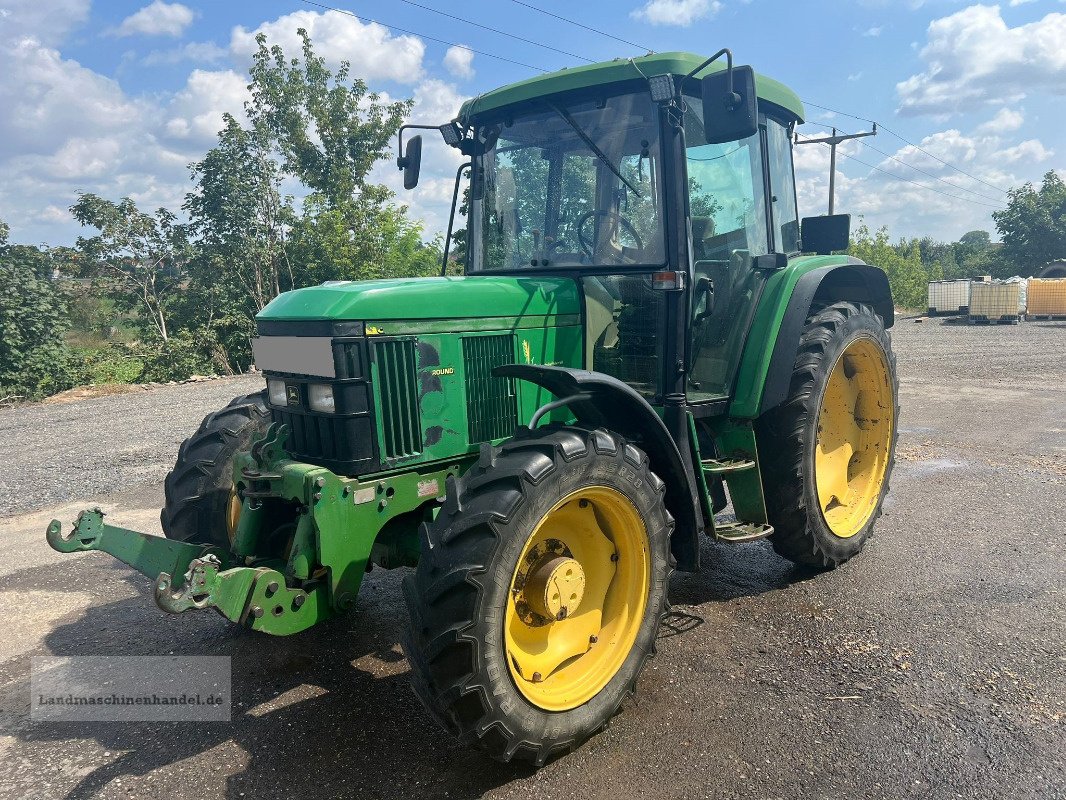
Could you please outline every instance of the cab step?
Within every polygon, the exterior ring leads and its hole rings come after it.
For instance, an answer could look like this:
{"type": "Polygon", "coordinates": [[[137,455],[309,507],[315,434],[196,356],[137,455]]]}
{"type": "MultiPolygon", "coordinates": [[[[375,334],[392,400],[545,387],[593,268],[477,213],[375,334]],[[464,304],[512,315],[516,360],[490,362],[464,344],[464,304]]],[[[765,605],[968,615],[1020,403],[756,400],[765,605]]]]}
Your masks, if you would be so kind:
{"type": "Polygon", "coordinates": [[[714,530],[715,539],[727,543],[739,543],[753,541],[765,538],[774,533],[774,528],[768,524],[764,524],[741,522],[731,522],[733,523],[716,524],[714,530]]]}
{"type": "Polygon", "coordinates": [[[727,458],[725,459],[705,459],[701,460],[701,464],[703,472],[708,475],[722,475],[739,472],[751,469],[756,466],[756,462],[752,459],[740,458],[727,458]]]}

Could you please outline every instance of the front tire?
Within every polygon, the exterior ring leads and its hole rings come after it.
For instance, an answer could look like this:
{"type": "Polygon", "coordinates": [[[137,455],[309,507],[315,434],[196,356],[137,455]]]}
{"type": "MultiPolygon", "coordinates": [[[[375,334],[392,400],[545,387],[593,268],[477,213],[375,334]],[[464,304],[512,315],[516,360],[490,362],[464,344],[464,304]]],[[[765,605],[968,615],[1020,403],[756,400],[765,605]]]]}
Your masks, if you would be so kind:
{"type": "Polygon", "coordinates": [[[503,761],[517,759],[541,765],[549,758],[570,751],[604,727],[630,692],[653,650],[658,627],[666,606],[670,567],[669,540],[673,524],[663,502],[665,485],[650,471],[645,453],[608,431],[554,426],[521,433],[498,449],[484,444],[479,462],[457,480],[449,480],[447,500],[435,522],[422,528],[422,555],[416,571],[403,582],[412,629],[404,644],[416,693],[437,720],[462,740],[503,761]]]}
{"type": "Polygon", "coordinates": [[[799,564],[820,568],[831,568],[858,554],[871,534],[889,488],[898,431],[898,377],[889,335],[880,316],[868,305],[838,301],[815,312],[806,320],[786,402],[759,418],[756,430],[770,522],[776,531],[769,539],[778,553],[799,564]]]}
{"type": "Polygon", "coordinates": [[[265,391],[235,398],[224,408],[207,416],[194,434],[185,440],[180,447],[174,468],[165,478],[165,503],[161,513],[162,530],[167,538],[229,548],[241,507],[233,486],[233,458],[237,452],[249,450],[253,442],[264,435],[270,423],[270,413],[266,403],[265,391]]]}

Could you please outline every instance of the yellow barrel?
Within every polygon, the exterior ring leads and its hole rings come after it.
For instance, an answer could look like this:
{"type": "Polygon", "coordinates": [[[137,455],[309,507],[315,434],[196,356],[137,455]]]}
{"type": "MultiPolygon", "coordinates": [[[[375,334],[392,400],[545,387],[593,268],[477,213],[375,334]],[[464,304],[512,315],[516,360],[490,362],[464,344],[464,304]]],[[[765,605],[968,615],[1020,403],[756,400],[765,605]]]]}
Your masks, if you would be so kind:
{"type": "Polygon", "coordinates": [[[987,283],[974,281],[971,285],[970,294],[969,314],[971,318],[985,318],[989,320],[995,320],[1005,317],[1018,317],[1020,313],[1021,297],[1021,283],[997,282],[987,283]]]}
{"type": "Polygon", "coordinates": [[[1031,278],[1028,282],[1027,305],[1027,315],[1066,315],[1066,278],[1052,279],[1045,279],[1031,278]]]}

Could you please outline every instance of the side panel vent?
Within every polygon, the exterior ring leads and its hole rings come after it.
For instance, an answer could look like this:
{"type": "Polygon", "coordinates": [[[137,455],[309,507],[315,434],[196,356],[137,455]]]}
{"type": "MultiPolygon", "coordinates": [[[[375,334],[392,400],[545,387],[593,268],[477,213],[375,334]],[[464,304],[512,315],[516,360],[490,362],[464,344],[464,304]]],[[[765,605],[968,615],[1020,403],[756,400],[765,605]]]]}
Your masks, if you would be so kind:
{"type": "Polygon", "coordinates": [[[374,359],[377,370],[378,391],[381,411],[382,447],[382,459],[394,459],[408,457],[419,454],[422,449],[422,442],[415,357],[415,342],[411,340],[374,341],[374,359]]]}
{"type": "Polygon", "coordinates": [[[517,402],[513,379],[492,376],[492,369],[503,364],[514,363],[514,337],[510,334],[470,337],[463,339],[463,351],[467,398],[468,434],[470,443],[478,443],[506,437],[512,435],[517,425],[517,402]]]}

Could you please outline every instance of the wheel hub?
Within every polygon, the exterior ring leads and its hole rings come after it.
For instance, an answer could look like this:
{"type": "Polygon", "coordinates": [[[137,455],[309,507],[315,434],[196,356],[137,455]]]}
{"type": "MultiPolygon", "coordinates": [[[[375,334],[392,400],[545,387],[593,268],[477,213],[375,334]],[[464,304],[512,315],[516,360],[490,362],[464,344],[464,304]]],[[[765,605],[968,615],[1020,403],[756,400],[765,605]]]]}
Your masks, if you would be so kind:
{"type": "Polygon", "coordinates": [[[585,584],[585,574],[579,562],[574,559],[563,556],[554,556],[542,561],[531,571],[522,593],[527,604],[533,612],[544,618],[562,620],[578,609],[584,594],[585,584]]]}

